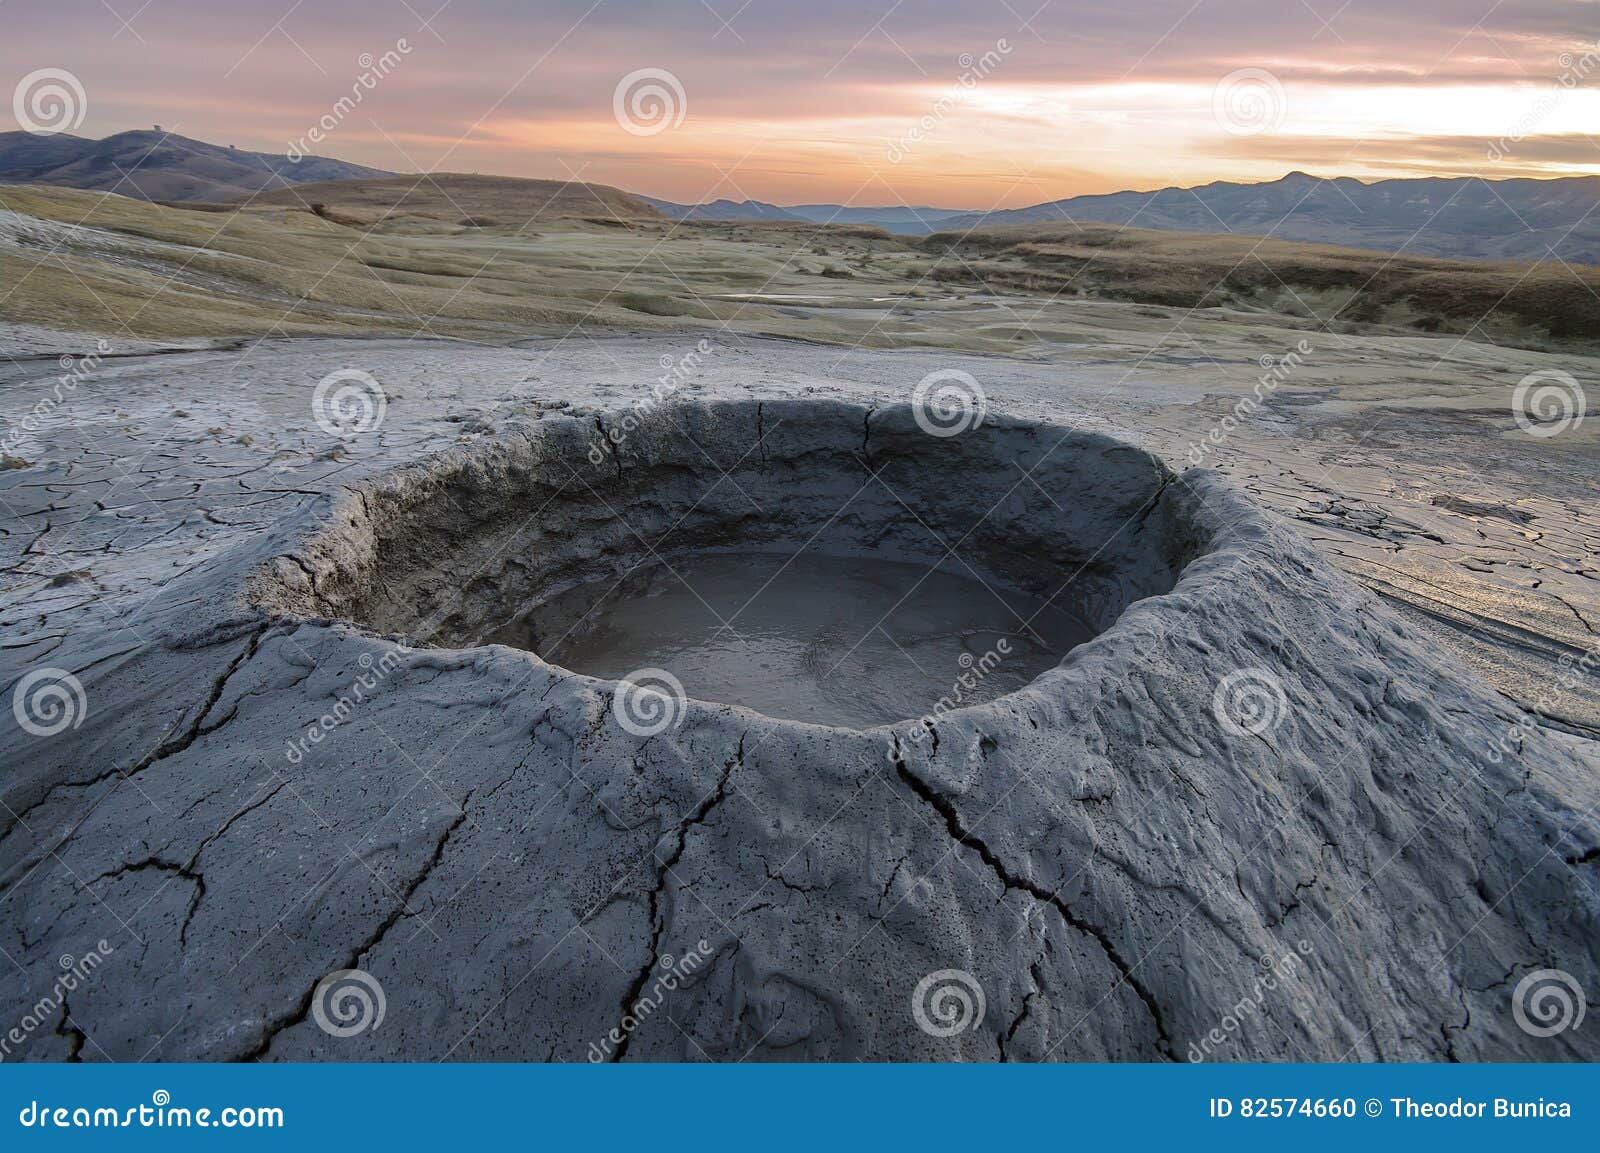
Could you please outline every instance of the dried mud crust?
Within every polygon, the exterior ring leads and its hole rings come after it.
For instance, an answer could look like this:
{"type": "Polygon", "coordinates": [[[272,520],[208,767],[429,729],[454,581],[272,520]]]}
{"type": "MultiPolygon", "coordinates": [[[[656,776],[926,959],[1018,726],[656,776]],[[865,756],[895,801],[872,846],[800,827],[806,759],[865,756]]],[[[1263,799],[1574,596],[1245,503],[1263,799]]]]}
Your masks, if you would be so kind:
{"type": "Polygon", "coordinates": [[[252,608],[227,610],[186,642],[134,652],[96,684],[96,715],[60,740],[0,845],[19,980],[0,999],[5,1009],[108,931],[107,906],[123,912],[128,932],[34,1055],[174,1059],[587,1059],[674,959],[706,946],[706,960],[606,1055],[637,1059],[1179,1059],[1220,1029],[1219,1059],[1595,1059],[1593,1030],[1536,1039],[1513,1022],[1509,991],[1529,971],[1555,967],[1600,988],[1591,791],[1594,765],[1550,733],[1526,727],[1510,755],[1484,756],[1524,715],[1444,663],[1413,631],[1215,473],[1197,468],[1176,479],[1146,454],[1112,439],[996,417],[968,438],[927,438],[904,411],[816,401],[663,408],[627,436],[617,457],[588,463],[594,420],[556,417],[353,484],[306,522],[260,537],[248,554],[252,608]],[[1023,588],[1083,570],[1102,632],[1021,692],[939,718],[854,733],[692,701],[676,728],[639,738],[617,723],[611,686],[506,648],[465,646],[486,620],[543,589],[624,567],[679,518],[694,548],[770,533],[775,547],[819,530],[834,544],[935,559],[993,503],[995,516],[959,544],[960,556],[1023,588]],[[327,972],[359,967],[382,983],[388,1007],[381,1029],[334,1038],[312,1020],[311,991],[327,972]],[[924,975],[964,969],[984,991],[985,1015],[945,1038],[919,1028],[910,998],[924,975]],[[1225,677],[1267,669],[1285,690],[1281,724],[1243,736],[1220,724],[1212,703],[1225,677]],[[284,748],[374,667],[386,675],[314,748],[292,762],[284,748]],[[170,721],[152,752],[119,748],[114,718],[166,704],[170,721]],[[1259,980],[1289,955],[1299,960],[1262,996],[1259,980]]]}

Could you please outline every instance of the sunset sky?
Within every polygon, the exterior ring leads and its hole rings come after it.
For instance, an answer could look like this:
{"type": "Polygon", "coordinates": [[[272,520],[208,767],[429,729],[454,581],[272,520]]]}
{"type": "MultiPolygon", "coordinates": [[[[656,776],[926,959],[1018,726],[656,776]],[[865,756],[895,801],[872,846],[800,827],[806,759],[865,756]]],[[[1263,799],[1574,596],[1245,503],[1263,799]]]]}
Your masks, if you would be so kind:
{"type": "MultiPolygon", "coordinates": [[[[0,0],[0,77],[9,91],[38,68],[64,68],[82,83],[87,111],[76,133],[93,137],[156,123],[188,137],[283,153],[327,116],[334,124],[310,151],[399,171],[466,171],[589,180],[684,202],[718,198],[991,208],[1127,188],[1275,178],[1292,169],[1368,178],[1423,175],[1550,176],[1600,173],[1600,0],[1123,0],[1115,5],[1046,0],[374,0],[334,4],[303,0],[0,0]],[[670,74],[667,121],[620,123],[614,100],[623,77],[647,69],[670,74]],[[371,59],[393,50],[397,61],[352,110],[333,115],[371,59]]],[[[16,126],[10,102],[0,106],[0,128],[16,126]]]]}

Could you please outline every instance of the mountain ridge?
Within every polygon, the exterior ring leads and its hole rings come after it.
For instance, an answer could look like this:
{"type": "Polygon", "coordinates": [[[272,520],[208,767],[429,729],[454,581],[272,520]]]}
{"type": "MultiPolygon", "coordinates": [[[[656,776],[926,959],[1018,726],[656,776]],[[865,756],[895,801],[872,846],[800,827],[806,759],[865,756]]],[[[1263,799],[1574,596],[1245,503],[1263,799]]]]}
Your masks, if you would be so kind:
{"type": "Polygon", "coordinates": [[[1294,170],[1278,180],[1248,184],[1218,180],[1204,185],[1086,195],[1015,209],[971,214],[940,220],[937,231],[961,231],[1005,225],[1049,222],[1122,225],[1166,231],[1272,236],[1280,239],[1460,259],[1521,260],[1550,258],[1600,265],[1600,176],[1487,180],[1478,176],[1402,178],[1365,182],[1352,177],[1324,178],[1294,170]]]}
{"type": "Polygon", "coordinates": [[[307,182],[393,175],[382,170],[324,157],[306,156],[296,162],[286,156],[243,150],[152,130],[131,130],[95,140],[63,133],[45,136],[18,131],[0,133],[0,182],[46,184],[129,195],[139,199],[176,203],[236,200],[269,189],[285,188],[307,182]]]}

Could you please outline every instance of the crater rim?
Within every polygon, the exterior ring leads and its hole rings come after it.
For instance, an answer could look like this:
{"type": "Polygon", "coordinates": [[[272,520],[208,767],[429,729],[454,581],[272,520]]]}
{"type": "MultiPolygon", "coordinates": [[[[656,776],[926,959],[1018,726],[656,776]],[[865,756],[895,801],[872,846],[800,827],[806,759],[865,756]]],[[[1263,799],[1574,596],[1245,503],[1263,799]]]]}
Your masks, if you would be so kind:
{"type": "MultiPolygon", "coordinates": [[[[596,430],[612,429],[640,412],[634,408],[545,414],[536,420],[511,424],[477,440],[455,445],[344,487],[293,548],[271,557],[250,580],[250,600],[272,620],[331,624],[399,653],[497,651],[594,691],[615,694],[627,679],[599,676],[547,659],[537,651],[498,643],[440,641],[363,618],[363,594],[384,570],[385,536],[451,484],[469,478],[490,482],[533,464],[562,460],[590,488],[650,462],[625,442],[597,464],[587,454],[596,430]],[[571,452],[580,445],[589,473],[571,452]]],[[[775,716],[747,706],[684,693],[680,723],[728,709],[774,724],[861,735],[890,732],[929,722],[1012,715],[1021,699],[1081,673],[1078,666],[1109,647],[1126,645],[1149,616],[1173,613],[1172,593],[1190,599],[1216,586],[1231,551],[1269,531],[1265,514],[1213,469],[1195,467],[1179,475],[1147,449],[1106,433],[990,411],[978,427],[955,438],[925,437],[927,451],[966,449],[965,458],[989,436],[1045,438],[1049,457],[1066,448],[1071,454],[1120,457],[1148,469],[1147,489],[1137,511],[1143,530],[1153,525],[1172,567],[1164,586],[1128,595],[1091,635],[1022,685],[991,698],[862,727],[775,716]]],[[[837,425],[853,423],[866,455],[854,459],[870,466],[873,454],[906,445],[907,425],[917,428],[911,404],[878,405],[839,400],[739,398],[704,401],[672,401],[655,407],[635,426],[641,440],[658,442],[687,414],[756,419],[759,443],[768,443],[760,426],[798,408],[837,425]]],[[[548,597],[574,585],[549,586],[548,597]]],[[[1107,538],[1094,555],[1114,543],[1107,538]]]]}

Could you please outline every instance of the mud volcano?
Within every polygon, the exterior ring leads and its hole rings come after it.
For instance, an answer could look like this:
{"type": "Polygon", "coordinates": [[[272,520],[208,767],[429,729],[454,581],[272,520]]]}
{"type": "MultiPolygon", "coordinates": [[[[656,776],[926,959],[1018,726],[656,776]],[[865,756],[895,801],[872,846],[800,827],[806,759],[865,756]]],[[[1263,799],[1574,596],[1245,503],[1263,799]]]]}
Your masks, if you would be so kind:
{"type": "Polygon", "coordinates": [[[1593,1028],[1541,1033],[1519,1022],[1513,999],[1543,969],[1600,989],[1592,763],[1427,650],[1396,618],[1213,472],[1173,474],[1146,453],[1113,438],[995,416],[959,437],[929,436],[906,409],[752,400],[530,421],[351,486],[216,564],[183,605],[219,606],[206,623],[141,650],[91,685],[98,711],[28,764],[34,781],[94,766],[98,784],[14,791],[29,828],[3,842],[28,973],[18,990],[55,979],[56,958],[102,936],[106,907],[139,910],[140,939],[71,996],[72,1019],[106,1056],[137,1060],[158,1037],[163,1058],[1140,1060],[1597,1058],[1593,1028]],[[654,614],[667,643],[708,652],[713,629],[652,610],[652,588],[678,587],[669,567],[743,589],[793,556],[835,587],[909,570],[954,581],[932,608],[975,606],[958,628],[927,608],[896,640],[938,633],[928,671],[954,685],[963,655],[1023,632],[1012,615],[1052,604],[1081,628],[1042,644],[1035,663],[984,665],[992,698],[929,707],[929,689],[870,698],[873,673],[859,676],[845,725],[778,717],[789,667],[749,709],[717,698],[740,684],[701,685],[679,700],[585,671],[618,616],[631,645],[654,614]],[[340,970],[358,970],[387,997],[382,1028],[342,1037],[318,1027],[317,989],[340,970]],[[160,714],[175,694],[191,705],[153,756],[123,751],[125,718],[160,714]],[[597,604],[588,650],[571,657],[558,635],[597,604]]]}
{"type": "MultiPolygon", "coordinates": [[[[1567,866],[1598,839],[1576,803],[1592,769],[1525,727],[1521,757],[1494,756],[1517,713],[1430,659],[1399,622],[1213,473],[1195,469],[1179,480],[1152,456],[1109,437],[998,417],[959,437],[929,436],[907,410],[805,402],[725,402],[595,419],[546,418],[521,436],[423,463],[345,502],[312,545],[278,567],[277,611],[341,615],[367,630],[409,638],[424,667],[473,670],[473,695],[531,745],[512,777],[583,788],[517,834],[521,930],[551,947],[576,925],[603,944],[616,969],[564,943],[541,966],[542,986],[497,1038],[475,1032],[472,1053],[506,1054],[534,1044],[570,1056],[577,1040],[621,1029],[606,1058],[775,1056],[907,1058],[1409,1058],[1577,1054],[1575,1034],[1536,1039],[1513,1023],[1505,981],[1540,964],[1595,974],[1596,899],[1567,866]],[[572,665],[615,677],[647,631],[715,666],[715,618],[652,612],[651,589],[729,580],[743,605],[749,584],[797,556],[826,583],[868,558],[967,583],[975,614],[941,657],[947,667],[1046,603],[1077,627],[1051,636],[980,704],[928,710],[926,693],[854,700],[864,716],[823,700],[845,726],[803,725],[719,703],[722,694],[781,716],[787,667],[750,693],[751,664],[666,709],[628,684],[568,672],[562,645],[580,637],[572,665]],[[652,1022],[634,1014],[662,955],[681,957],[703,940],[712,959],[652,1022]],[[978,1015],[957,1031],[928,1016],[959,1002],[978,1015]],[[626,643],[605,654],[606,628],[620,615],[626,643]],[[955,971],[962,998],[937,987],[955,971]]],[[[375,1044],[387,1055],[416,1054],[426,1042],[400,1024],[375,1044]]],[[[388,958],[393,980],[421,979],[416,957],[388,958]]],[[[432,993],[438,1013],[469,995],[432,993]]]]}

